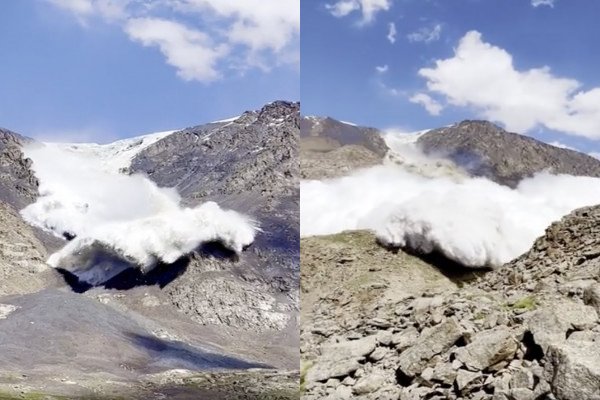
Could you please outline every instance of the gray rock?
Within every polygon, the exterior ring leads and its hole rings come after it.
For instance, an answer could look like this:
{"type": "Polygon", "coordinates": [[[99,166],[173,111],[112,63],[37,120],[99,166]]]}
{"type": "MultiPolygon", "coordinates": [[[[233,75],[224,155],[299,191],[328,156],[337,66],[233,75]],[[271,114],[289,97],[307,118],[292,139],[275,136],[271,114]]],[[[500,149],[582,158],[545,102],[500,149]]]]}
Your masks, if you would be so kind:
{"type": "Polygon", "coordinates": [[[388,352],[388,350],[382,347],[379,347],[369,355],[369,360],[376,362],[380,361],[385,357],[388,352]]]}
{"type": "Polygon", "coordinates": [[[477,333],[472,338],[472,342],[466,346],[458,349],[455,354],[458,360],[460,360],[467,368],[480,371],[488,368],[500,362],[511,359],[517,350],[518,344],[511,331],[506,327],[500,326],[493,329],[477,333]]]}
{"type": "Polygon", "coordinates": [[[436,365],[432,372],[431,376],[431,380],[439,382],[448,385],[452,384],[456,378],[458,372],[449,364],[445,363],[441,363],[436,365]]]}
{"type": "Polygon", "coordinates": [[[338,360],[334,361],[326,360],[321,360],[309,370],[306,376],[306,382],[323,382],[333,377],[342,377],[350,375],[360,367],[358,360],[354,359],[348,359],[344,360],[338,360]]]}
{"type": "Polygon", "coordinates": [[[352,390],[350,387],[341,385],[343,386],[336,387],[335,394],[339,397],[337,398],[344,400],[353,398],[352,397],[352,390]]]}
{"type": "Polygon", "coordinates": [[[381,388],[385,381],[385,377],[378,373],[373,373],[358,380],[356,384],[352,388],[353,393],[357,395],[362,395],[374,392],[381,388]]]}
{"type": "Polygon", "coordinates": [[[419,336],[418,330],[413,327],[409,327],[401,332],[393,335],[391,339],[392,345],[399,351],[401,351],[416,344],[419,336]]]}
{"type": "Polygon", "coordinates": [[[391,332],[387,331],[381,331],[377,336],[377,340],[381,345],[386,346],[390,346],[392,343],[393,336],[391,332]]]}
{"type": "Polygon", "coordinates": [[[349,375],[355,371],[360,367],[359,361],[361,361],[375,350],[376,344],[376,336],[371,336],[358,340],[339,343],[323,347],[321,356],[316,361],[314,365],[308,372],[306,378],[308,382],[322,381],[326,381],[331,378],[343,378],[349,375]]]}
{"type": "Polygon", "coordinates": [[[533,312],[526,320],[526,326],[533,335],[536,344],[540,345],[545,352],[552,343],[557,343],[566,340],[567,331],[574,329],[581,330],[591,328],[597,323],[598,317],[594,308],[574,301],[565,300],[543,308],[533,312]]]}
{"type": "Polygon", "coordinates": [[[432,357],[445,351],[455,344],[462,335],[462,329],[454,319],[447,319],[446,321],[438,325],[423,332],[416,344],[402,352],[399,359],[399,368],[406,376],[413,377],[421,373],[427,365],[428,362],[432,357]]]}
{"type": "Polygon", "coordinates": [[[518,388],[514,389],[509,390],[509,398],[512,400],[534,400],[536,399],[534,391],[531,390],[526,388],[518,388]]]}
{"type": "Polygon", "coordinates": [[[509,383],[510,388],[514,389],[518,388],[522,388],[533,389],[535,384],[534,377],[533,373],[529,369],[523,368],[519,368],[511,372],[511,379],[509,383]]]}
{"type": "Polygon", "coordinates": [[[548,361],[547,370],[552,392],[558,399],[565,400],[575,400],[600,398],[600,347],[597,343],[591,342],[576,342],[565,342],[551,345],[548,350],[548,361]]]}
{"type": "Polygon", "coordinates": [[[473,372],[462,369],[458,371],[456,378],[456,384],[459,391],[462,391],[471,383],[482,376],[480,372],[473,372]]]}
{"type": "Polygon", "coordinates": [[[587,287],[584,291],[584,300],[585,304],[589,305],[595,308],[598,314],[600,311],[600,283],[596,283],[587,287]]]}

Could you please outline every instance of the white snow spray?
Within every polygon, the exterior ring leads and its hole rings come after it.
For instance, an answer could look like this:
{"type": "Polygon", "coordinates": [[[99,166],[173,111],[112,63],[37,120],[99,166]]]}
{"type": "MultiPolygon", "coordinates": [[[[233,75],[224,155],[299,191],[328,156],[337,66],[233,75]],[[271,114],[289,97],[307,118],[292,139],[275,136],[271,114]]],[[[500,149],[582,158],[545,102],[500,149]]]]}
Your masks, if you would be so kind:
{"type": "Polygon", "coordinates": [[[417,151],[414,140],[386,140],[392,150],[383,165],[357,171],[349,176],[329,180],[301,182],[301,236],[332,234],[346,230],[365,229],[374,231],[381,242],[393,247],[406,247],[424,253],[438,252],[467,267],[495,267],[510,261],[530,249],[533,243],[551,223],[579,207],[600,204],[600,178],[558,175],[542,172],[524,180],[514,189],[497,184],[484,178],[470,178],[459,167],[427,157],[417,151]],[[406,160],[401,165],[397,160],[406,160]]]}
{"type": "Polygon", "coordinates": [[[181,207],[179,196],[175,189],[159,187],[142,174],[126,175],[118,171],[125,167],[138,150],[148,145],[144,138],[136,140],[123,141],[118,145],[74,145],[45,143],[26,146],[25,155],[33,160],[33,169],[40,182],[40,195],[36,202],[22,210],[21,214],[28,223],[59,236],[65,235],[75,237],[60,250],[50,256],[48,263],[52,266],[69,270],[88,283],[99,285],[133,264],[145,272],[155,267],[158,262],[171,263],[196,249],[204,243],[217,241],[237,254],[253,242],[258,227],[256,222],[246,216],[231,210],[223,210],[215,202],[208,202],[193,208],[181,207]]]}

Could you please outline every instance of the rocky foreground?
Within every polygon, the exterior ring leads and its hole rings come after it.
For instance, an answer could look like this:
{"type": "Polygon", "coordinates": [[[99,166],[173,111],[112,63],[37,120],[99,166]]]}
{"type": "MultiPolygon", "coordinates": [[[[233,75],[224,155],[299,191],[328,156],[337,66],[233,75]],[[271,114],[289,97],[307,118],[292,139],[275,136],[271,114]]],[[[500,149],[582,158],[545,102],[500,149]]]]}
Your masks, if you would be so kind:
{"type": "Polygon", "coordinates": [[[498,270],[478,273],[457,270],[457,266],[435,255],[425,260],[400,251],[396,255],[378,246],[371,234],[364,232],[349,232],[331,236],[302,239],[302,325],[301,338],[303,399],[468,399],[521,400],[550,399],[571,400],[600,399],[600,206],[579,209],[550,226],[529,252],[498,270]]]}

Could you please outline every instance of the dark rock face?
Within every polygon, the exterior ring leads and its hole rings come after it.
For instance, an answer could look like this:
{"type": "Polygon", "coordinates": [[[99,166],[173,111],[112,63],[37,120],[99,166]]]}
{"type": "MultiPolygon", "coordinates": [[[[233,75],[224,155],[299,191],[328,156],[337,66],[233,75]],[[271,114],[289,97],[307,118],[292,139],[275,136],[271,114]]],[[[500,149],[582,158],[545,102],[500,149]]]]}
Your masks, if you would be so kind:
{"type": "Polygon", "coordinates": [[[389,149],[381,136],[381,132],[373,128],[356,126],[327,117],[314,117],[302,117],[300,121],[300,153],[301,175],[302,179],[322,179],[342,176],[356,169],[368,167],[380,164],[389,149]]]}
{"type": "Polygon", "coordinates": [[[296,313],[298,309],[299,264],[299,203],[297,146],[299,135],[299,104],[279,101],[265,106],[260,110],[246,112],[234,121],[207,124],[179,131],[159,141],[136,156],[131,165],[131,172],[143,172],[160,186],[176,187],[186,204],[193,205],[210,200],[216,201],[224,207],[245,213],[258,220],[263,231],[258,235],[255,243],[235,262],[206,255],[193,257],[184,274],[166,288],[173,303],[181,310],[200,323],[231,326],[260,331],[273,329],[278,331],[297,326],[296,313]]]}
{"type": "Polygon", "coordinates": [[[577,176],[587,176],[600,177],[600,161],[588,155],[571,150],[552,146],[529,137],[509,132],[487,121],[464,121],[450,127],[440,128],[429,131],[419,138],[417,142],[421,149],[427,154],[441,155],[450,159],[459,165],[465,168],[474,176],[482,176],[504,185],[514,187],[524,178],[544,170],[557,174],[567,174],[577,176]]]}
{"type": "Polygon", "coordinates": [[[32,163],[30,159],[24,157],[21,146],[31,140],[8,130],[0,128],[0,200],[12,205],[15,209],[20,209],[34,202],[38,194],[38,187],[39,183],[30,168],[32,163]]]}

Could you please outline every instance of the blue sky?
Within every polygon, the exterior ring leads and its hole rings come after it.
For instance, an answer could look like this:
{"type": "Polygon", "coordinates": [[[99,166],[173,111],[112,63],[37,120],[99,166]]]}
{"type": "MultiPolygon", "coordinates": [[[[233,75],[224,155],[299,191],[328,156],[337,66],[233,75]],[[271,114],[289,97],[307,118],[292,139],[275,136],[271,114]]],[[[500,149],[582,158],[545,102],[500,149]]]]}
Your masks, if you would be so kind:
{"type": "Polygon", "coordinates": [[[299,0],[165,0],[21,0],[2,2],[0,14],[0,50],[3,55],[0,67],[0,126],[23,134],[48,140],[91,141],[103,142],[150,132],[179,128],[237,115],[246,110],[259,108],[266,103],[277,99],[300,100],[299,45],[299,0]]]}
{"type": "Polygon", "coordinates": [[[326,115],[363,125],[412,131],[447,125],[463,119],[489,119],[515,132],[526,133],[537,138],[590,152],[600,152],[600,56],[596,43],[600,33],[597,17],[600,13],[600,2],[577,0],[334,0],[327,1],[303,0],[301,4],[302,38],[301,42],[302,112],[306,115],[326,115]]]}

